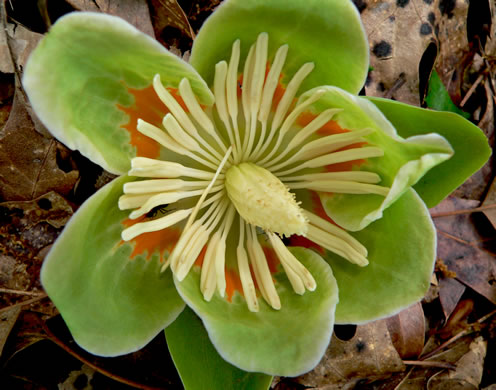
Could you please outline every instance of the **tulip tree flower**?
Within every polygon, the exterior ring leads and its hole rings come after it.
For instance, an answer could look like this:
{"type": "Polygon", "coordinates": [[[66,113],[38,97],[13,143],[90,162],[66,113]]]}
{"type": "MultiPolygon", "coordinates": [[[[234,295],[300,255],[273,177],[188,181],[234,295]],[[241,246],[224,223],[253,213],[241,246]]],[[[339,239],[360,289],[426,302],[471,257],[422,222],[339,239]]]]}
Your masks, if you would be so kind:
{"type": "Polygon", "coordinates": [[[128,353],[141,348],[177,318],[187,304],[201,319],[212,344],[224,360],[245,371],[292,376],[311,370],[324,355],[335,323],[361,323],[393,314],[422,298],[428,287],[436,252],[436,234],[426,206],[438,203],[486,161],[490,152],[481,130],[455,114],[429,111],[386,100],[357,96],[368,72],[368,45],[359,15],[351,1],[226,0],[202,26],[193,46],[190,62],[186,63],[119,18],[101,14],[75,13],[62,17],[39,44],[26,66],[23,83],[34,110],[55,137],[112,173],[121,175],[92,196],[74,215],[44,261],[41,278],[44,287],[59,310],[78,344],[92,353],[108,357],[128,353]]]}

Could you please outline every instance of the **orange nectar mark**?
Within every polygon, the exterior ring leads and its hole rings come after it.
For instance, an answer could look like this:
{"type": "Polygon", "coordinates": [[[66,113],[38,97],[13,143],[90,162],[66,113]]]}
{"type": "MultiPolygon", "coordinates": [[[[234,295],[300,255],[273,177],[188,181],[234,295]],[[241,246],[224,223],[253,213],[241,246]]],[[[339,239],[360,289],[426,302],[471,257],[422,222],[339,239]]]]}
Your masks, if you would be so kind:
{"type": "Polygon", "coordinates": [[[204,258],[206,253],[207,247],[207,245],[204,245],[194,264],[196,266],[202,267],[203,266],[204,258]]]}
{"type": "Polygon", "coordinates": [[[232,302],[232,298],[236,290],[239,293],[244,296],[244,294],[241,281],[237,270],[231,269],[226,268],[225,274],[226,284],[226,298],[228,302],[232,302]]]}
{"type": "MultiPolygon", "coordinates": [[[[279,103],[283,96],[286,90],[285,86],[282,84],[282,80],[284,76],[281,72],[278,82],[278,83],[274,92],[271,110],[275,112],[279,103]]],[[[294,103],[296,99],[294,99],[293,102],[294,103]]]]}
{"type": "MultiPolygon", "coordinates": [[[[359,160],[354,160],[325,166],[325,170],[328,172],[351,171],[355,167],[359,167],[367,162],[365,159],[357,159],[359,160]]],[[[363,142],[361,143],[357,143],[349,145],[336,151],[341,151],[348,150],[365,146],[367,143],[363,142]]]]}
{"type": "Polygon", "coordinates": [[[271,248],[264,246],[262,248],[265,255],[269,270],[272,274],[277,272],[278,270],[278,266],[280,263],[278,258],[274,250],[271,248]]]}
{"type": "MultiPolygon", "coordinates": [[[[126,113],[129,117],[129,122],[121,127],[127,130],[130,134],[131,139],[130,144],[136,147],[136,156],[154,158],[159,158],[160,148],[158,143],[152,139],[142,134],[136,129],[137,125],[137,120],[141,119],[154,125],[160,128],[163,118],[169,111],[157,95],[152,85],[142,89],[138,89],[128,88],[128,92],[134,96],[135,100],[134,104],[129,107],[125,107],[117,103],[118,109],[126,113]]],[[[176,88],[167,88],[171,94],[185,111],[188,111],[183,100],[179,95],[176,88]]]]}
{"type": "MultiPolygon", "coordinates": [[[[336,134],[340,134],[350,132],[350,130],[344,129],[334,120],[330,120],[325,124],[318,130],[317,129],[317,134],[321,136],[327,136],[336,134]]],[[[318,115],[313,114],[308,112],[304,112],[298,117],[297,122],[299,125],[303,127],[307,125],[317,117],[318,115]]]]}
{"type": "MultiPolygon", "coordinates": [[[[167,228],[158,231],[141,234],[130,241],[134,246],[130,258],[133,259],[137,256],[146,252],[147,252],[146,259],[149,260],[155,252],[159,251],[159,258],[160,262],[165,262],[164,253],[166,251],[170,254],[179,239],[181,232],[179,229],[171,228],[167,228]]],[[[128,219],[122,221],[122,225],[129,227],[144,220],[145,216],[134,220],[128,219]]],[[[119,246],[124,244],[127,242],[121,240],[119,246]]]]}

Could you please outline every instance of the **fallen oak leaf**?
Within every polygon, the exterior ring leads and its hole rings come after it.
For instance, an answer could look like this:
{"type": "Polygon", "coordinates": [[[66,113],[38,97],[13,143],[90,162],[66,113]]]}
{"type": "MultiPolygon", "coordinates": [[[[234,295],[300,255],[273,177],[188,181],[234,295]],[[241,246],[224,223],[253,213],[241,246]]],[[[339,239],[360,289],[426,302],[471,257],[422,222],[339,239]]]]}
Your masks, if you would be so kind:
{"type": "Polygon", "coordinates": [[[15,95],[13,107],[6,125],[0,132],[0,199],[9,200],[30,200],[50,191],[55,191],[64,195],[70,192],[80,175],[75,169],[65,173],[57,164],[57,149],[59,144],[57,140],[47,138],[37,132],[33,121],[27,109],[21,93],[17,91],[15,95]]]}

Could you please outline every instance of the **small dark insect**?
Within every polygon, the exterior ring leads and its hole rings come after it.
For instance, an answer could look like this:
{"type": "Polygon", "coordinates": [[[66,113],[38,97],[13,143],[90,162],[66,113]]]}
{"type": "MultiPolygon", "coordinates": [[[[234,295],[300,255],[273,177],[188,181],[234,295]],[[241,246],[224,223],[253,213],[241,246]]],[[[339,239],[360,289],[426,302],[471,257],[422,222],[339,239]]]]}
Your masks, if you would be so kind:
{"type": "Polygon", "coordinates": [[[167,210],[168,204],[163,204],[165,205],[160,205],[155,207],[149,211],[146,215],[147,218],[153,218],[160,214],[160,215],[164,215],[168,213],[173,210],[167,210]]]}

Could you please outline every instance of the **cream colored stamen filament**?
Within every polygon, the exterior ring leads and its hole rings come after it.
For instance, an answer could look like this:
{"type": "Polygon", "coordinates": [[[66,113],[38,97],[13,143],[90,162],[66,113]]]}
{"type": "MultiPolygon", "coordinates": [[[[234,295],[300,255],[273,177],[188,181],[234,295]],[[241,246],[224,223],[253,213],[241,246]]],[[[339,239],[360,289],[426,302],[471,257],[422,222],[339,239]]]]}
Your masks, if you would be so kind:
{"type": "Polygon", "coordinates": [[[316,282],[311,274],[296,258],[287,248],[280,238],[275,233],[268,232],[269,239],[286,273],[295,292],[301,295],[305,292],[305,288],[311,291],[314,291],[316,287],[316,282]]]}
{"type": "Polygon", "coordinates": [[[192,137],[202,145],[206,149],[200,148],[203,155],[210,161],[217,164],[221,159],[221,155],[212,148],[201,136],[193,123],[180,105],[161,83],[159,74],[156,74],[153,80],[153,84],[155,91],[164,104],[165,104],[178,124],[180,128],[182,128],[192,137]]]}
{"type": "Polygon", "coordinates": [[[255,285],[252,278],[250,269],[249,265],[248,254],[244,247],[245,235],[245,223],[242,218],[239,218],[240,222],[240,232],[239,241],[236,252],[237,254],[238,268],[243,291],[245,298],[248,307],[251,312],[258,312],[259,308],[258,299],[257,300],[255,285]]]}
{"type": "Polygon", "coordinates": [[[363,159],[374,157],[379,157],[384,155],[383,149],[376,147],[363,147],[361,148],[356,148],[327,154],[304,162],[297,166],[282,172],[273,172],[277,177],[285,176],[306,168],[317,168],[338,163],[363,159]]]}
{"type": "Polygon", "coordinates": [[[248,230],[247,246],[248,252],[260,292],[269,305],[278,311],[281,307],[281,302],[274,285],[264,252],[258,240],[256,231],[254,226],[250,225],[247,225],[248,230]]]}

